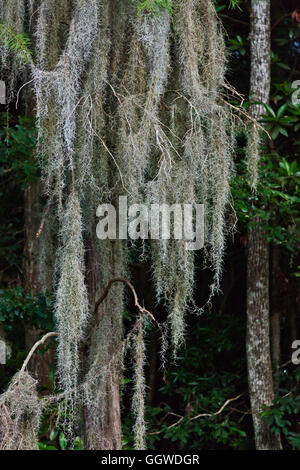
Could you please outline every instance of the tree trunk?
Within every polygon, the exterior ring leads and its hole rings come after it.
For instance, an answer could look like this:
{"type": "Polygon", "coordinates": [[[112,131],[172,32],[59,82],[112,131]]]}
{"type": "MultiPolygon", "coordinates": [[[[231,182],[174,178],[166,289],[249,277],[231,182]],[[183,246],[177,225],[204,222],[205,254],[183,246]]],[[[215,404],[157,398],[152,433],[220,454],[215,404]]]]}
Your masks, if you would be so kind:
{"type": "MultiPolygon", "coordinates": [[[[83,411],[85,442],[85,448],[89,450],[122,450],[121,409],[120,384],[120,366],[118,362],[112,362],[110,366],[110,373],[106,379],[107,397],[106,405],[101,418],[95,430],[93,417],[88,407],[84,407],[83,411]]],[[[99,267],[103,261],[99,252],[99,247],[91,237],[88,241],[87,260],[87,281],[90,305],[94,306],[99,297],[103,292],[103,280],[100,279],[99,267]]],[[[122,341],[121,335],[122,327],[122,312],[119,319],[113,300],[112,295],[109,294],[102,307],[105,312],[111,319],[111,328],[107,330],[106,346],[99,344],[99,348],[109,347],[110,357],[115,354],[117,345],[122,341]]],[[[82,362],[86,364],[84,372],[86,373],[90,365],[87,359],[89,356],[89,346],[83,352],[82,362]]],[[[97,333],[95,324],[91,332],[91,344],[97,342],[97,333]]],[[[111,278],[118,277],[118,275],[112,275],[111,278]]]]}
{"type": "MultiPolygon", "coordinates": [[[[29,184],[25,190],[24,211],[24,228],[25,236],[24,259],[24,285],[25,291],[33,296],[40,292],[41,288],[38,277],[38,267],[37,258],[39,255],[38,242],[35,236],[40,224],[41,208],[40,199],[41,185],[38,179],[29,184]]],[[[40,386],[45,386],[49,385],[49,372],[54,362],[54,355],[53,350],[49,349],[43,355],[35,354],[29,363],[28,367],[33,376],[37,378],[40,386]]],[[[38,339],[39,341],[42,331],[33,326],[25,331],[25,347],[28,352],[38,339]]]]}
{"type": "Polygon", "coordinates": [[[87,407],[84,407],[83,411],[85,450],[121,450],[122,448],[121,408],[120,407],[120,390],[119,381],[120,375],[118,366],[113,365],[111,371],[110,383],[107,384],[107,396],[108,396],[106,409],[104,411],[104,415],[100,420],[100,416],[97,428],[93,423],[93,418],[87,407]]]}
{"type": "MultiPolygon", "coordinates": [[[[249,230],[248,239],[247,284],[247,337],[246,341],[249,391],[253,420],[256,450],[275,450],[281,448],[280,441],[271,431],[266,420],[259,415],[265,405],[271,406],[274,396],[270,348],[269,301],[269,246],[260,220],[256,220],[255,228],[249,230]]],[[[267,104],[269,98],[270,82],[270,0],[252,0],[251,5],[251,71],[250,94],[253,101],[267,104]]],[[[252,116],[257,119],[264,111],[263,104],[256,104],[251,107],[252,116]]]]}
{"type": "Polygon", "coordinates": [[[280,334],[280,296],[279,285],[281,277],[280,264],[280,251],[278,245],[273,245],[271,251],[271,276],[272,280],[271,285],[271,333],[272,355],[272,361],[274,372],[274,392],[277,394],[279,390],[280,380],[280,368],[279,370],[281,353],[280,334]]]}
{"type": "Polygon", "coordinates": [[[24,213],[24,225],[25,237],[24,258],[25,256],[24,265],[24,286],[26,291],[32,295],[34,295],[41,290],[38,279],[38,270],[36,257],[38,256],[38,243],[35,235],[38,229],[40,222],[41,206],[39,202],[41,186],[38,180],[37,180],[30,183],[25,190],[24,213]]]}
{"type": "Polygon", "coordinates": [[[261,226],[260,221],[257,221],[257,226],[253,229],[249,231],[248,252],[247,287],[247,346],[248,380],[254,430],[256,450],[265,450],[280,449],[280,444],[275,435],[271,433],[267,421],[259,415],[265,405],[270,406],[274,397],[269,334],[270,330],[269,321],[269,249],[265,234],[261,226]]]}

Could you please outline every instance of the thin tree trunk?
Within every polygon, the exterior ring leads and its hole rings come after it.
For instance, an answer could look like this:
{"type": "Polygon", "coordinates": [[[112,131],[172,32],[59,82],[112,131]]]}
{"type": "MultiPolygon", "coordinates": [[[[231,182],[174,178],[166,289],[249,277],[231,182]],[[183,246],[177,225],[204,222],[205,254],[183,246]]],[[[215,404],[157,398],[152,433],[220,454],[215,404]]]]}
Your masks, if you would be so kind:
{"type": "MultiPolygon", "coordinates": [[[[40,181],[37,179],[29,184],[25,190],[24,207],[24,229],[25,235],[24,258],[24,263],[23,267],[24,273],[24,285],[25,291],[33,296],[41,291],[38,275],[38,261],[37,257],[39,256],[38,242],[35,235],[39,227],[41,211],[40,197],[41,187],[40,181]]],[[[39,385],[44,386],[49,385],[49,371],[54,362],[54,356],[53,351],[49,349],[41,355],[36,353],[32,358],[28,366],[31,373],[38,379],[39,385]]],[[[25,330],[25,347],[28,352],[40,337],[41,331],[34,326],[25,330]]]]}
{"type": "Polygon", "coordinates": [[[24,262],[24,286],[26,291],[32,295],[34,295],[41,290],[38,279],[38,267],[37,263],[38,249],[38,243],[35,236],[40,222],[40,218],[41,208],[39,199],[40,197],[40,184],[39,179],[30,183],[25,190],[24,211],[24,229],[25,233],[24,262]]]}
{"type": "Polygon", "coordinates": [[[286,309],[286,313],[288,317],[289,331],[289,344],[293,344],[293,341],[297,340],[299,336],[298,334],[297,321],[297,314],[298,310],[297,306],[300,295],[299,288],[299,284],[297,279],[291,279],[289,282],[289,289],[287,298],[286,309]],[[291,295],[292,291],[295,295],[291,295]]]}
{"type": "MultiPolygon", "coordinates": [[[[264,406],[271,406],[274,396],[270,348],[269,301],[269,248],[261,221],[257,219],[255,228],[249,230],[248,239],[247,284],[247,337],[246,342],[248,369],[248,382],[254,429],[256,450],[276,450],[281,448],[280,441],[271,431],[266,420],[259,415],[264,406]]],[[[254,102],[267,103],[269,98],[270,82],[270,0],[252,0],[251,5],[251,69],[250,94],[254,102]]],[[[251,112],[253,117],[258,118],[263,114],[264,108],[262,104],[252,105],[251,112]]]]}
{"type": "Polygon", "coordinates": [[[111,382],[108,386],[108,396],[106,409],[104,411],[104,415],[101,419],[101,423],[99,418],[99,425],[97,429],[90,423],[94,420],[86,406],[83,410],[84,430],[85,450],[122,450],[122,444],[121,413],[120,402],[119,371],[117,366],[112,366],[111,377],[111,382]],[[91,440],[93,444],[91,446],[91,440]]]}
{"type": "Polygon", "coordinates": [[[120,392],[119,381],[120,375],[118,370],[118,366],[115,366],[111,374],[112,382],[109,387],[110,399],[108,403],[107,402],[106,418],[103,430],[102,431],[103,438],[102,439],[102,450],[118,450],[122,449],[122,438],[121,421],[120,398],[120,392]]]}
{"type": "Polygon", "coordinates": [[[279,369],[281,353],[280,336],[280,294],[279,290],[278,285],[280,278],[280,251],[278,245],[273,245],[271,252],[271,275],[272,279],[271,286],[271,333],[272,355],[272,361],[274,372],[274,392],[277,394],[279,390],[280,380],[280,371],[279,369]]]}

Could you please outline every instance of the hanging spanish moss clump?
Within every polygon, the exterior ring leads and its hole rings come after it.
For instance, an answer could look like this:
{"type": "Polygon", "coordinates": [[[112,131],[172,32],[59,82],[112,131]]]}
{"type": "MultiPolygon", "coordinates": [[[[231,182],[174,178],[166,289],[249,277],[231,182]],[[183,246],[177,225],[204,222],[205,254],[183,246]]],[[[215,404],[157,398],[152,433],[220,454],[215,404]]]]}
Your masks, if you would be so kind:
{"type": "Polygon", "coordinates": [[[199,197],[205,207],[205,238],[207,250],[207,262],[214,271],[214,279],[211,289],[211,296],[219,290],[225,244],[226,227],[225,216],[230,194],[229,184],[232,173],[232,167],[233,143],[231,139],[231,129],[234,124],[230,112],[221,100],[220,92],[224,83],[224,78],[226,67],[226,60],[224,50],[224,43],[212,1],[203,1],[187,0],[181,2],[176,19],[178,23],[179,59],[181,63],[181,80],[184,97],[188,100],[190,121],[189,128],[185,141],[185,149],[189,154],[194,163],[196,179],[195,189],[199,191],[199,197]]]}
{"type": "MultiPolygon", "coordinates": [[[[88,2],[84,0],[76,0],[74,7],[74,15],[70,23],[69,32],[64,50],[60,53],[58,61],[53,70],[49,71],[33,66],[32,71],[35,85],[36,105],[36,112],[38,123],[38,151],[41,156],[47,192],[54,194],[58,204],[59,213],[61,216],[63,193],[65,185],[66,169],[74,173],[74,149],[77,109],[81,88],[80,78],[89,57],[96,34],[98,22],[98,10],[96,0],[88,2]]],[[[43,25],[37,31],[36,40],[41,52],[47,43],[47,33],[51,33],[47,28],[47,17],[42,8],[40,14],[44,19],[37,23],[43,25]]],[[[54,47],[57,48],[57,41],[54,41],[54,47]]],[[[41,66],[44,61],[42,55],[41,66]]],[[[51,41],[48,50],[51,46],[51,41]]]]}
{"type": "Polygon", "coordinates": [[[35,33],[34,31],[36,65],[40,68],[46,70],[50,70],[55,67],[59,59],[62,46],[67,37],[68,29],[68,25],[70,20],[71,8],[70,2],[63,0],[57,2],[54,0],[50,0],[44,1],[39,5],[38,2],[32,2],[31,8],[29,10],[29,23],[32,28],[35,23],[35,33]]]}
{"type": "MultiPolygon", "coordinates": [[[[109,202],[117,206],[119,195],[127,195],[130,203],[163,204],[204,204],[204,265],[213,271],[209,302],[220,286],[226,236],[231,227],[227,215],[230,197],[230,182],[233,172],[235,114],[223,98],[226,62],[222,30],[212,0],[175,0],[157,10],[158,2],[142,2],[129,0],[59,0],[32,0],[26,5],[30,28],[34,30],[34,64],[30,66],[35,95],[38,135],[37,156],[41,165],[45,191],[49,198],[46,214],[55,220],[41,235],[41,243],[56,250],[56,260],[50,271],[55,271],[56,306],[55,313],[59,335],[58,358],[59,380],[72,414],[76,406],[85,412],[87,448],[121,448],[120,429],[108,443],[107,428],[114,418],[107,404],[109,397],[119,398],[119,385],[124,365],[125,344],[122,315],[125,309],[124,284],[115,282],[95,314],[94,303],[112,279],[130,277],[128,240],[98,240],[96,236],[96,209],[99,204],[109,202]]],[[[162,240],[158,233],[147,245],[150,255],[157,300],[167,306],[168,316],[163,326],[162,352],[165,356],[168,341],[172,343],[175,354],[184,341],[186,311],[198,311],[194,299],[194,280],[195,252],[186,249],[186,238],[162,240]]],[[[145,389],[144,374],[145,353],[142,319],[137,319],[138,329],[133,338],[135,360],[133,406],[135,418],[135,445],[137,449],[145,448],[144,394],[145,389]]],[[[6,20],[23,32],[25,1],[8,0],[4,8],[6,20]]],[[[258,140],[251,133],[248,146],[252,155],[257,155],[258,140]]],[[[256,165],[251,156],[247,161],[256,181],[256,165]]],[[[46,248],[42,260],[49,260],[46,248]]]]}
{"type": "MultiPolygon", "coordinates": [[[[167,127],[167,135],[170,143],[167,147],[169,151],[163,153],[170,156],[167,160],[170,164],[162,167],[158,166],[157,176],[149,183],[149,198],[150,202],[185,203],[204,203],[205,219],[205,263],[214,273],[213,280],[210,290],[210,299],[219,290],[225,246],[226,228],[226,212],[230,196],[229,186],[233,168],[232,158],[234,147],[232,128],[234,124],[234,118],[222,99],[221,93],[226,67],[223,38],[212,1],[185,0],[174,4],[174,25],[175,35],[174,68],[175,75],[170,81],[170,87],[173,91],[164,97],[171,112],[163,114],[163,121],[167,127]]],[[[185,249],[184,241],[173,240],[169,242],[159,242],[159,249],[152,247],[154,274],[159,300],[164,300],[169,307],[173,347],[176,352],[184,338],[184,314],[186,310],[196,311],[193,301],[194,267],[194,253],[185,249]]]]}
{"type": "Polygon", "coordinates": [[[55,314],[57,326],[60,336],[58,351],[58,368],[60,384],[65,393],[68,404],[71,409],[69,413],[76,414],[73,408],[76,404],[78,377],[80,369],[80,361],[79,348],[84,336],[84,330],[87,323],[89,310],[88,305],[88,299],[84,276],[84,249],[82,237],[82,228],[81,211],[77,194],[74,190],[70,195],[65,208],[60,236],[61,240],[61,245],[59,253],[58,274],[58,281],[55,310],[55,314]]]}
{"type": "Polygon", "coordinates": [[[146,174],[150,161],[153,145],[161,151],[162,164],[169,155],[167,139],[161,125],[158,114],[158,106],[166,85],[169,68],[169,41],[170,19],[169,13],[163,10],[160,16],[140,16],[135,19],[133,26],[133,31],[128,62],[120,86],[120,93],[124,96],[120,103],[120,130],[117,137],[118,145],[117,155],[121,174],[123,179],[123,183],[134,200],[138,201],[144,198],[144,187],[146,174]]]}
{"type": "Polygon", "coordinates": [[[38,450],[38,433],[43,406],[42,401],[39,397],[36,388],[38,382],[25,371],[21,371],[14,376],[7,390],[0,397],[0,450],[38,450]]]}
{"type": "Polygon", "coordinates": [[[90,216],[85,216],[89,223],[91,223],[90,232],[95,234],[95,211],[100,202],[107,202],[111,196],[111,189],[109,183],[108,155],[106,150],[104,134],[105,133],[106,119],[104,108],[106,101],[107,72],[109,64],[110,34],[109,1],[98,2],[98,28],[85,79],[83,83],[82,94],[78,111],[75,148],[75,154],[78,183],[83,201],[88,194],[88,206],[85,213],[89,212],[90,216]]]}

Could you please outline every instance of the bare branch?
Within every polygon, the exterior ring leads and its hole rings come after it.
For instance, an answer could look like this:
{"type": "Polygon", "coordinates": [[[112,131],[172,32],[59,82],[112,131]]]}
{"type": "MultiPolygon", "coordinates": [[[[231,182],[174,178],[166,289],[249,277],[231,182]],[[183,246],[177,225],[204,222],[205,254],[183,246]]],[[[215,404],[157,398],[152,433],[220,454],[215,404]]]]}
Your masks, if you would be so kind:
{"type": "Polygon", "coordinates": [[[110,281],[104,290],[103,294],[102,295],[96,303],[95,305],[94,314],[99,321],[98,314],[98,310],[100,305],[104,300],[107,296],[112,285],[116,282],[123,282],[129,287],[133,294],[134,298],[135,305],[139,310],[141,314],[145,314],[149,316],[158,326],[159,324],[151,312],[150,312],[139,304],[138,298],[134,287],[126,278],[115,278],[110,281]]]}
{"type": "Polygon", "coordinates": [[[43,337],[33,345],[26,358],[24,362],[20,371],[20,372],[24,372],[31,358],[38,347],[43,344],[50,338],[56,336],[60,335],[59,334],[58,332],[50,332],[46,334],[43,337]]]}
{"type": "MultiPolygon", "coordinates": [[[[221,407],[217,412],[213,413],[202,413],[188,419],[187,421],[189,422],[197,419],[203,417],[209,417],[216,416],[222,413],[226,406],[230,403],[240,398],[243,394],[239,394],[239,395],[233,398],[228,399],[221,407]]],[[[176,426],[178,426],[185,417],[174,413],[172,412],[168,412],[166,416],[170,415],[175,416],[179,418],[176,422],[171,425],[166,428],[170,429],[176,426]]],[[[155,435],[160,434],[164,431],[162,430],[150,433],[148,434],[150,435],[155,435]]]]}

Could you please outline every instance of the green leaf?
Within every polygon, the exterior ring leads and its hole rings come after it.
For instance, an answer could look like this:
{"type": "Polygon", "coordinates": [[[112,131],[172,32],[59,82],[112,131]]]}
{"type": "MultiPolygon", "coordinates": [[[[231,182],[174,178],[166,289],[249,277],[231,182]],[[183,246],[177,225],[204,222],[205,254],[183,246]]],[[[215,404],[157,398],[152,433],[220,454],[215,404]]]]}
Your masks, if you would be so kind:
{"type": "Polygon", "coordinates": [[[59,430],[57,427],[56,427],[52,428],[52,429],[50,433],[50,440],[54,440],[57,437],[59,430]]]}
{"type": "Polygon", "coordinates": [[[266,104],[264,104],[264,106],[269,114],[273,117],[276,118],[276,114],[275,112],[270,105],[266,104]]]}
{"type": "Polygon", "coordinates": [[[67,448],[67,441],[66,437],[64,433],[60,432],[59,437],[59,442],[61,450],[66,450],[67,448]]]}
{"type": "Polygon", "coordinates": [[[275,140],[276,140],[277,136],[278,138],[280,128],[278,127],[280,126],[277,126],[272,130],[271,135],[272,139],[275,140]]]}
{"type": "Polygon", "coordinates": [[[84,448],[84,443],[82,439],[78,436],[76,438],[75,436],[74,445],[74,450],[83,450],[84,448]]]}
{"type": "Polygon", "coordinates": [[[280,126],[279,129],[280,134],[285,135],[283,136],[288,137],[288,133],[286,129],[280,126]]]}
{"type": "Polygon", "coordinates": [[[282,105],[279,109],[277,113],[277,116],[280,117],[283,115],[287,108],[287,104],[283,104],[285,105],[282,105]]]}

